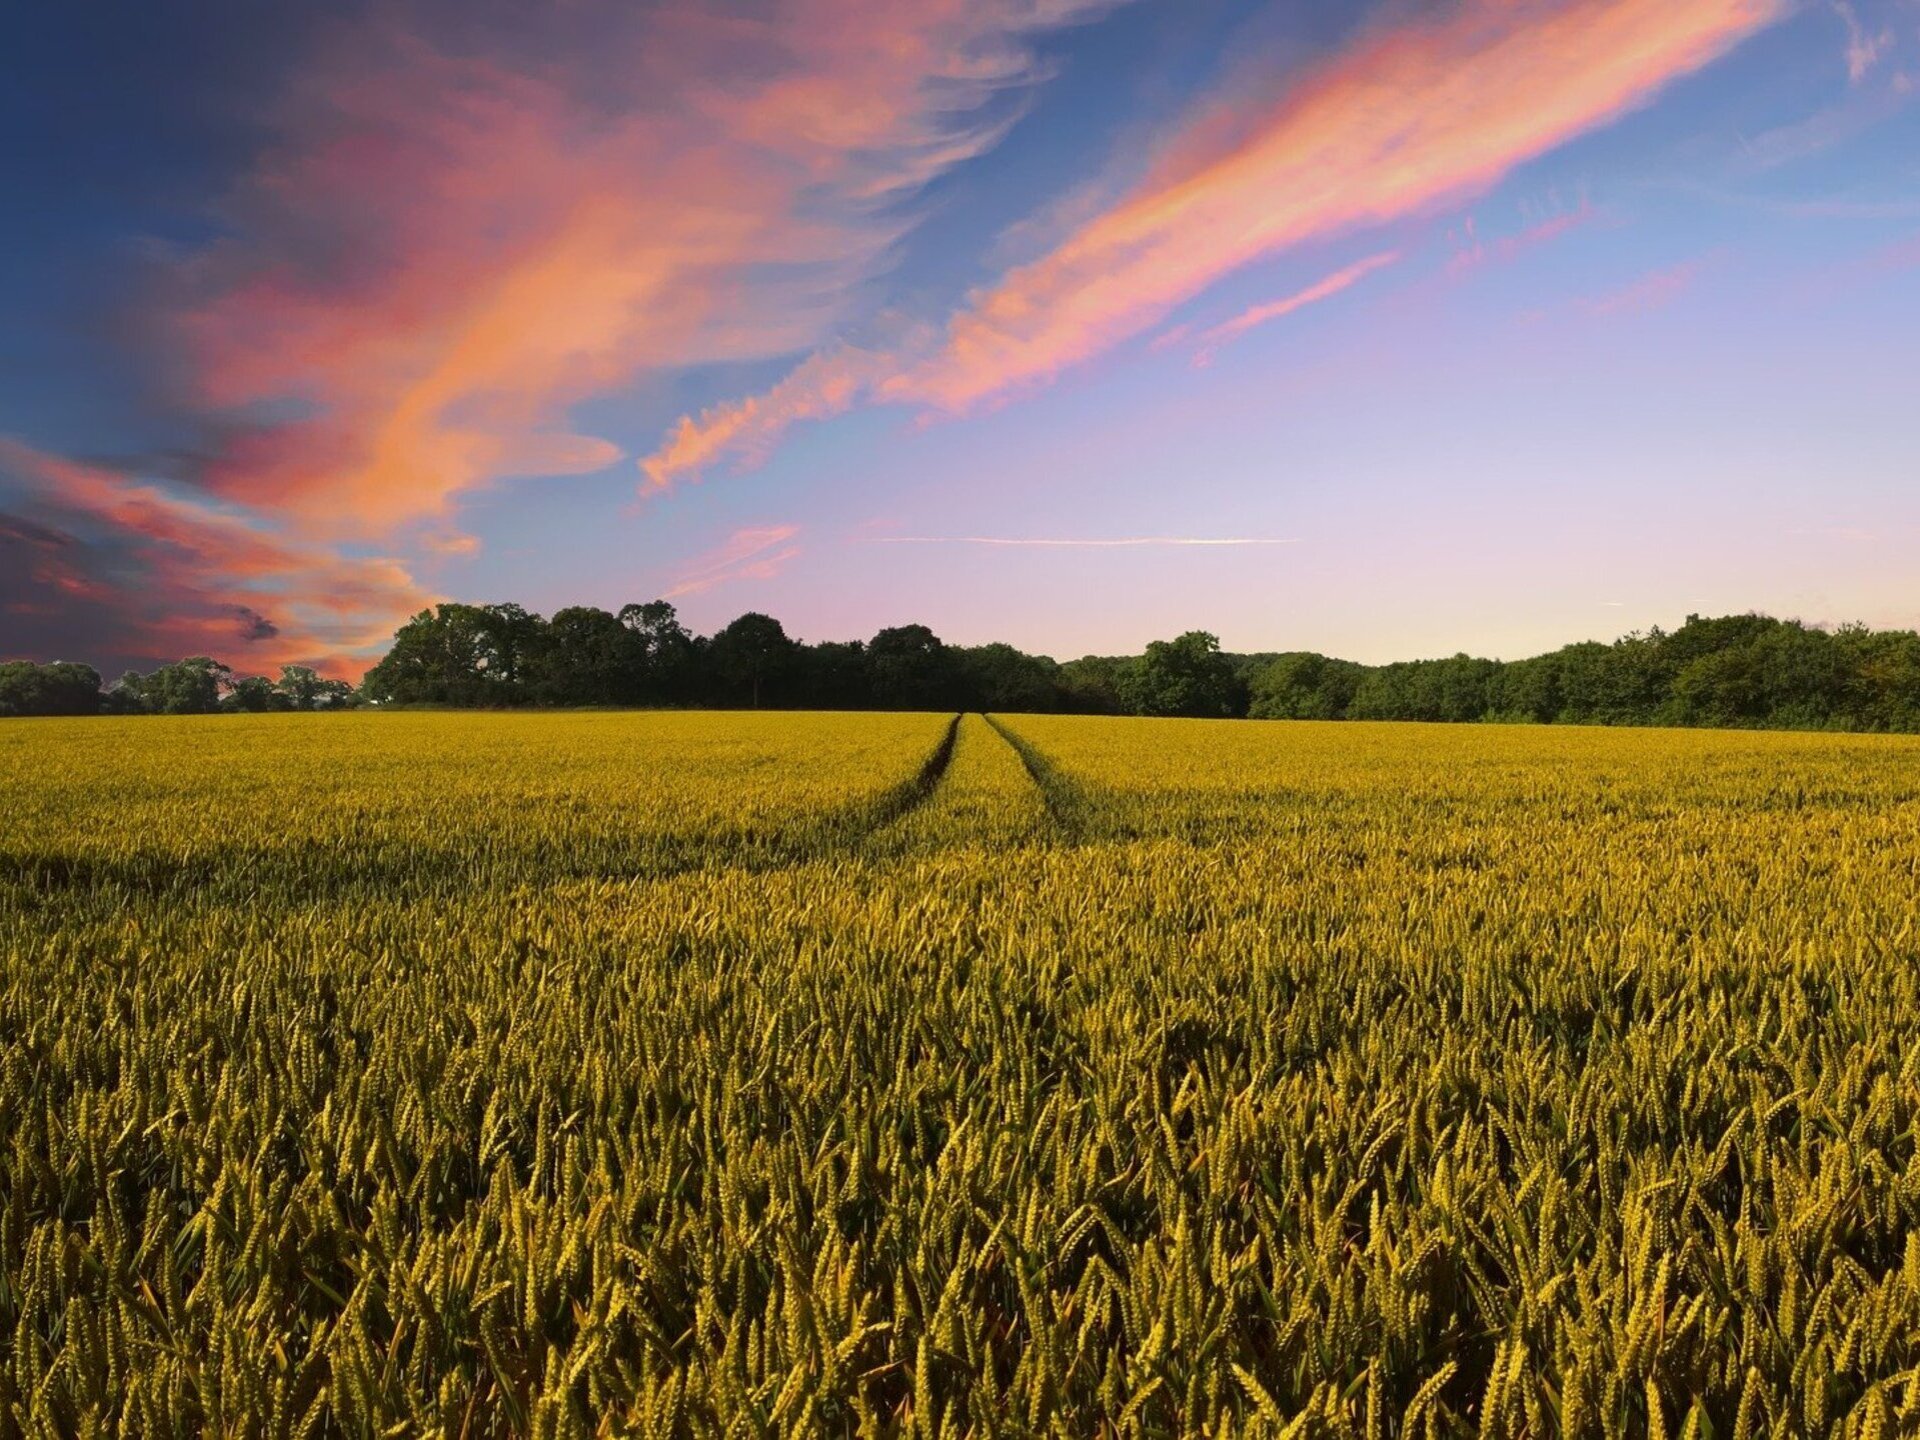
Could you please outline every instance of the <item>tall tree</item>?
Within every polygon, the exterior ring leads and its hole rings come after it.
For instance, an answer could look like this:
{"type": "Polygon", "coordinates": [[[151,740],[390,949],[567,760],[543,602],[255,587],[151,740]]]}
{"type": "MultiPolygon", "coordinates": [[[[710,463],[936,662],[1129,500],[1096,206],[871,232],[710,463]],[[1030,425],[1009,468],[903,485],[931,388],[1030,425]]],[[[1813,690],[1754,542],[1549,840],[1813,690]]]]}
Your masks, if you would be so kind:
{"type": "Polygon", "coordinates": [[[1345,719],[1363,674],[1363,666],[1305,651],[1280,655],[1256,671],[1251,679],[1249,714],[1256,719],[1345,719]]]}
{"type": "Polygon", "coordinates": [[[488,629],[490,617],[477,606],[447,604],[419,612],[401,627],[388,654],[367,673],[362,688],[375,703],[483,705],[502,702],[503,683],[498,673],[487,667],[492,652],[488,629]]]}
{"type": "Polygon", "coordinates": [[[679,620],[674,605],[662,599],[640,604],[629,603],[619,611],[619,621],[636,639],[641,670],[640,697],[642,701],[678,703],[693,699],[698,686],[696,672],[701,645],[679,620]]]}
{"type": "Polygon", "coordinates": [[[1007,713],[1049,713],[1063,708],[1061,667],[1048,658],[1025,654],[1009,644],[993,643],[983,646],[951,649],[963,693],[963,703],[973,710],[1007,713]]]}
{"type": "Polygon", "coordinates": [[[291,709],[303,711],[344,706],[352,703],[354,688],[343,680],[324,678],[309,666],[297,664],[282,665],[279,679],[274,684],[275,690],[285,697],[291,709]]]}
{"type": "Polygon", "coordinates": [[[1220,653],[1218,638],[1209,632],[1189,631],[1170,641],[1150,642],[1143,656],[1121,673],[1120,692],[1132,712],[1139,715],[1221,718],[1245,713],[1245,693],[1231,661],[1220,653]]]}
{"type": "Polygon", "coordinates": [[[1126,713],[1128,706],[1122,690],[1122,678],[1131,662],[1110,657],[1086,656],[1060,665],[1059,677],[1064,707],[1076,713],[1119,715],[1126,713]]]}
{"type": "Polygon", "coordinates": [[[120,688],[132,692],[141,708],[151,713],[168,714],[204,714],[216,712],[231,682],[231,672],[227,666],[208,657],[198,656],[158,668],[144,676],[131,671],[121,679],[120,688]]]}
{"type": "Polygon", "coordinates": [[[0,716],[72,716],[96,714],[102,709],[101,676],[90,666],[72,662],[33,663],[29,660],[0,663],[0,716]]]}
{"type": "Polygon", "coordinates": [[[736,619],[716,634],[711,641],[711,650],[720,674],[737,693],[745,690],[754,708],[760,708],[764,694],[783,677],[792,660],[796,646],[777,619],[759,612],[749,612],[736,619]]]}
{"type": "Polygon", "coordinates": [[[481,665],[490,678],[506,687],[505,700],[509,703],[522,697],[519,692],[526,678],[526,671],[545,641],[545,621],[516,603],[504,602],[479,607],[481,665]]]}
{"type": "Polygon", "coordinates": [[[795,656],[797,701],[807,707],[827,710],[869,709],[874,705],[865,645],[859,641],[823,642],[800,647],[795,656]]]}
{"type": "Polygon", "coordinates": [[[234,679],[220,706],[224,710],[249,713],[261,713],[273,710],[289,710],[293,708],[291,701],[263,676],[245,676],[234,679]]]}
{"type": "Polygon", "coordinates": [[[547,623],[536,658],[529,663],[527,680],[534,697],[548,703],[571,705],[604,705],[636,703],[643,697],[645,652],[640,638],[611,613],[592,607],[570,607],[557,611],[547,623]]]}
{"type": "Polygon", "coordinates": [[[305,711],[315,708],[325,683],[316,671],[307,665],[287,664],[281,667],[280,676],[273,686],[294,710],[305,711]]]}
{"type": "Polygon", "coordinates": [[[929,628],[919,623],[879,630],[865,648],[875,703],[885,709],[946,710],[954,704],[955,668],[945,645],[929,628]]]}

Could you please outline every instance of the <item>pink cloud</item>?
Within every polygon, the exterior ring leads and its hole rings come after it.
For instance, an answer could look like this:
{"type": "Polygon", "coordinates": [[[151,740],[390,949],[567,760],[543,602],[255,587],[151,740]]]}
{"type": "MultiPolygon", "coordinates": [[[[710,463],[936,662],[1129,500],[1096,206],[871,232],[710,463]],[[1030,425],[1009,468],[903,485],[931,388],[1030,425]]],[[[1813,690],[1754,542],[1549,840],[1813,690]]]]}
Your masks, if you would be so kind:
{"type": "MultiPolygon", "coordinates": [[[[1343,53],[1275,95],[1236,96],[1201,107],[1166,139],[1161,162],[1114,203],[1084,215],[1051,250],[978,291],[931,343],[902,346],[881,379],[842,376],[863,399],[963,412],[1031,388],[1162,322],[1172,310],[1240,267],[1298,246],[1420,215],[1484,192],[1521,164],[1646,102],[1674,80],[1700,68],[1787,11],[1785,0],[1467,0],[1429,15],[1374,29],[1343,53]]],[[[790,420],[845,409],[854,399],[838,397],[831,407],[737,403],[680,423],[667,449],[647,461],[671,474],[693,471],[725,451],[765,447],[790,420]]]]}
{"type": "Polygon", "coordinates": [[[58,546],[40,539],[34,581],[65,600],[103,606],[115,615],[117,648],[174,657],[202,651],[256,669],[296,660],[357,678],[369,651],[390,638],[397,622],[438,598],[415,583],[403,564],[387,557],[348,556],[286,535],[255,517],[93,465],[75,462],[0,436],[0,470],[23,485],[38,506],[97,536],[93,542],[35,525],[38,536],[60,534],[58,546]]]}
{"type": "Polygon", "coordinates": [[[801,547],[790,543],[799,532],[799,526],[789,524],[736,530],[726,542],[694,560],[666,592],[664,598],[673,599],[744,580],[771,579],[803,551],[801,547]]]}
{"type": "Polygon", "coordinates": [[[810,356],[768,392],[712,407],[695,417],[683,417],[660,448],[639,462],[648,490],[664,489],[678,479],[695,476],[726,454],[748,463],[763,458],[777,438],[795,422],[828,418],[843,413],[892,370],[892,357],[841,345],[810,356]]]}
{"type": "Polygon", "coordinates": [[[1673,78],[1700,67],[1783,11],[1777,0],[1715,0],[1678,7],[1663,0],[1560,0],[1556,3],[1477,0],[1428,19],[1381,30],[1291,91],[1242,137],[1216,150],[1197,145],[1048,255],[986,290],[952,322],[939,353],[891,386],[891,394],[955,411],[1044,380],[1157,322],[1168,310],[1249,261],[1302,242],[1415,214],[1484,190],[1520,163],[1649,99],[1673,78]]]}
{"type": "MultiPolygon", "coordinates": [[[[138,594],[94,577],[125,602],[127,639],[164,653],[245,630],[250,655],[335,643],[345,654],[387,638],[395,619],[427,598],[398,561],[360,558],[342,544],[408,538],[425,555],[471,555],[479,542],[451,528],[460,497],[521,475],[587,475],[624,459],[620,446],[569,423],[575,403],[639,383],[656,369],[794,353],[830,335],[860,284],[885,267],[912,218],[900,201],[998,142],[1017,113],[1019,92],[1045,76],[1032,43],[1043,31],[1095,16],[1121,0],[768,0],[748,7],[632,6],[490,30],[487,18],[344,21],[289,77],[261,124],[270,138],[214,209],[221,238],[173,261],[144,321],[182,405],[222,435],[197,479],[208,501],[14,445],[1,459],[26,473],[41,505],[74,516],[144,578],[138,594]]],[[[765,402],[767,412],[806,415],[840,403],[831,375],[820,374],[765,402]]]]}
{"type": "Polygon", "coordinates": [[[1447,271],[1448,275],[1459,276],[1488,264],[1506,264],[1529,252],[1584,226],[1599,217],[1599,212],[1583,200],[1576,209],[1557,214],[1528,226],[1517,233],[1501,236],[1491,241],[1483,241],[1470,221],[1467,228],[1467,245],[1448,260],[1447,271]]]}
{"type": "Polygon", "coordinates": [[[961,545],[990,547],[1059,549],[1066,548],[1220,548],[1286,546],[1302,543],[1294,538],[1227,537],[1182,537],[1172,536],[1060,538],[969,536],[866,536],[861,543],[915,545],[961,545]]]}
{"type": "Polygon", "coordinates": [[[1833,0],[1833,7],[1844,23],[1847,32],[1846,61],[1850,82],[1860,84],[1882,58],[1893,49],[1895,36],[1889,27],[1871,31],[1863,24],[1851,0],[1833,0]]]}
{"type": "Polygon", "coordinates": [[[1195,364],[1210,364],[1218,348],[1250,330],[1337,295],[1372,273],[1396,262],[1400,257],[1399,252],[1391,251],[1368,256],[1284,298],[1252,307],[1203,333],[1201,348],[1195,353],[1195,364]]]}
{"type": "Polygon", "coordinates": [[[1575,301],[1573,307],[1577,313],[1590,318],[1603,318],[1658,309],[1670,303],[1687,290],[1705,267],[1705,261],[1693,260],[1647,273],[1612,291],[1575,301]]]}
{"type": "Polygon", "coordinates": [[[193,403],[243,416],[266,404],[304,407],[303,420],[241,431],[211,465],[207,480],[220,495],[296,519],[308,533],[363,537],[446,514],[460,495],[519,474],[589,474],[623,458],[618,446],[568,426],[570,406],[663,366],[781,354],[821,340],[857,283],[885,264],[906,222],[889,202],[996,143],[1007,117],[986,102],[1039,76],[1027,37],[1106,8],[1116,0],[780,0],[747,14],[637,8],[623,24],[594,26],[594,45],[529,59],[523,36],[454,49],[390,27],[353,28],[295,80],[276,118],[278,137],[224,202],[228,236],[185,262],[162,328],[183,355],[193,403]]]}

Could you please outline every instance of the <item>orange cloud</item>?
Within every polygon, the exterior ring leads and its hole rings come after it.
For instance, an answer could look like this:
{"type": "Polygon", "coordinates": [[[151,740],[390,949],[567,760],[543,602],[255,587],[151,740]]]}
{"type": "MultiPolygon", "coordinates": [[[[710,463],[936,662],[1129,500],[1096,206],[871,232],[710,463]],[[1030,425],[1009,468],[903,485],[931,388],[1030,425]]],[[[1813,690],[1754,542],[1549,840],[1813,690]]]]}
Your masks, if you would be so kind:
{"type": "MultiPolygon", "coordinates": [[[[55,553],[0,535],[48,577],[37,589],[0,588],[9,610],[61,595],[96,606],[101,651],[163,655],[244,645],[250,663],[353,653],[386,640],[396,620],[429,600],[401,563],[340,548],[344,542],[405,542],[426,555],[471,555],[479,543],[450,525],[459,497],[515,476],[587,474],[623,459],[620,447],[569,423],[575,403],[642,382],[655,369],[794,353],[830,335],[857,286],[884,266],[913,217],[901,204],[932,179],[999,142],[1043,68],[1031,43],[1043,31],[1093,16],[1121,0],[758,0],[751,6],[600,6],[592,0],[529,25],[427,6],[402,21],[347,21],[281,85],[264,147],[214,210],[221,238],[173,261],[147,319],[177,403],[216,434],[194,478],[202,498],[10,444],[0,461],[24,479],[38,507],[80,521],[75,546],[55,553]]],[[[806,413],[799,387],[766,403],[806,413]]],[[[764,554],[738,564],[768,568],[786,557],[764,554]]],[[[819,405],[838,403],[827,376],[819,405]]]]}
{"type": "Polygon", "coordinates": [[[866,365],[851,377],[831,358],[817,362],[836,382],[830,391],[810,359],[794,375],[807,404],[744,400],[680,422],[667,448],[642,463],[653,482],[693,472],[726,452],[754,457],[792,420],[837,412],[860,398],[960,412],[1040,383],[1163,321],[1174,308],[1246,264],[1309,243],[1419,215],[1487,190],[1520,164],[1651,99],[1664,85],[1708,63],[1787,11],[1784,0],[1465,0],[1434,16],[1377,29],[1273,98],[1241,96],[1203,108],[1168,138],[1161,163],[1116,203],[1085,218],[1052,250],[973,296],[932,344],[902,347],[891,365],[866,365]]]}
{"type": "Polygon", "coordinates": [[[728,453],[748,460],[761,459],[781,433],[797,421],[827,418],[843,413],[891,371],[891,357],[842,345],[810,356],[768,392],[709,408],[698,417],[683,417],[660,449],[639,462],[648,489],[661,490],[681,478],[695,475],[728,453]]]}
{"type": "Polygon", "coordinates": [[[725,543],[697,559],[665,593],[664,598],[672,599],[709,590],[721,585],[745,579],[768,579],[778,574],[785,565],[801,553],[801,547],[787,543],[799,533],[799,526],[789,525],[747,528],[735,531],[725,543]]]}
{"type": "Polygon", "coordinates": [[[1240,139],[1213,153],[1195,149],[1039,261],[1016,270],[953,319],[940,352],[887,387],[886,394],[955,411],[1043,380],[1137,333],[1227,273],[1285,247],[1420,213],[1484,190],[1517,165],[1632,108],[1784,12],[1780,0],[1471,0],[1435,19],[1379,31],[1288,94],[1240,139]]]}
{"type": "Polygon", "coordinates": [[[567,425],[574,403],[628,384],[655,367],[780,354],[820,341],[857,283],[883,265],[906,223],[894,201],[995,142],[1007,123],[993,96],[1038,74],[1026,36],[1104,9],[1116,0],[779,0],[749,16],[689,7],[599,17],[591,47],[526,59],[524,37],[444,51],[418,35],[357,29],[299,79],[278,118],[280,138],[225,202],[229,237],[186,264],[168,331],[187,355],[193,403],[244,419],[266,407],[299,411],[295,421],[238,429],[205,477],[219,495],[296,518],[307,532],[359,537],[446,515],[458,495],[519,474],[587,474],[621,459],[620,447],[567,425]]]}
{"type": "Polygon", "coordinates": [[[1204,342],[1194,358],[1197,364],[1208,364],[1219,347],[1249,330],[1283,317],[1338,294],[1373,272],[1396,262],[1400,257],[1396,250],[1366,257],[1297,292],[1278,300],[1249,308],[1231,319],[1204,332],[1200,339],[1204,342]]]}
{"type": "Polygon", "coordinates": [[[482,547],[478,536],[459,532],[428,532],[420,537],[419,543],[423,549],[432,554],[447,557],[461,557],[478,554],[482,547]]]}
{"type": "Polygon", "coordinates": [[[39,526],[20,532],[36,538],[35,584],[67,603],[101,607],[114,632],[100,641],[102,648],[169,658],[208,652],[246,671],[301,661],[353,679],[366,667],[366,653],[389,639],[398,621],[439,598],[417,585],[401,563],[386,557],[347,556],[287,536],[249,516],[99,467],[55,456],[0,436],[0,471],[25,488],[35,503],[93,539],[39,526]]]}

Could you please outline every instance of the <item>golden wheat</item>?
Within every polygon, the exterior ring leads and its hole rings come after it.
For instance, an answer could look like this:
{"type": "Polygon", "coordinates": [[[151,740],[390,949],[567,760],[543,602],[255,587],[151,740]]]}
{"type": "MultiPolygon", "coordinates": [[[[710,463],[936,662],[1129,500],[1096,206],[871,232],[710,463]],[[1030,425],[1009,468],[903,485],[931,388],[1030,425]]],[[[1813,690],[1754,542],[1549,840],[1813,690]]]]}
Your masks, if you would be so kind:
{"type": "Polygon", "coordinates": [[[1776,735],[930,716],[358,716],[16,724],[0,729],[0,1336],[0,1430],[42,1434],[1645,1436],[1894,1436],[1920,1426],[1920,742],[1776,735]]]}

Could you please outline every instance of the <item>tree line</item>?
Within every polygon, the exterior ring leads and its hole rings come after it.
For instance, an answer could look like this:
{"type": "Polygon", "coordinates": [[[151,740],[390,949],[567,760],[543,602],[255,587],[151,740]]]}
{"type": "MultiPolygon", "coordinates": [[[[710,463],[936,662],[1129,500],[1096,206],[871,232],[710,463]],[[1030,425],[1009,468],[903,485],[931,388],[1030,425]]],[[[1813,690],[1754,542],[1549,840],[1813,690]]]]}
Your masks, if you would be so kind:
{"type": "Polygon", "coordinates": [[[238,675],[228,666],[201,655],[163,666],[145,674],[129,670],[109,687],[90,664],[61,661],[42,664],[26,661],[0,662],[0,716],[70,716],[104,714],[192,714],[232,712],[306,711],[351,707],[362,702],[361,692],[348,682],[323,677],[310,667],[294,664],[282,666],[277,680],[257,675],[238,675]]]}
{"type": "Polygon", "coordinates": [[[1222,652],[1214,635],[1198,631],[1150,644],[1141,655],[1056,661],[1005,645],[951,646],[919,624],[884,628],[868,641],[797,642],[774,617],[750,612],[704,638],[686,629],[671,604],[657,600],[618,611],[569,606],[546,619],[517,605],[442,605],[412,617],[357,689],[301,666],[284,666],[278,680],[238,675],[204,656],[104,685],[91,667],[69,662],[0,664],[0,715],[309,710],[360,704],[472,708],[613,706],[956,710],[1169,716],[1760,727],[1920,732],[1920,634],[1852,625],[1830,630],[1755,614],[1688,619],[1671,633],[1658,628],[1507,663],[1467,656],[1370,666],[1310,652],[1240,655],[1222,652]]]}

